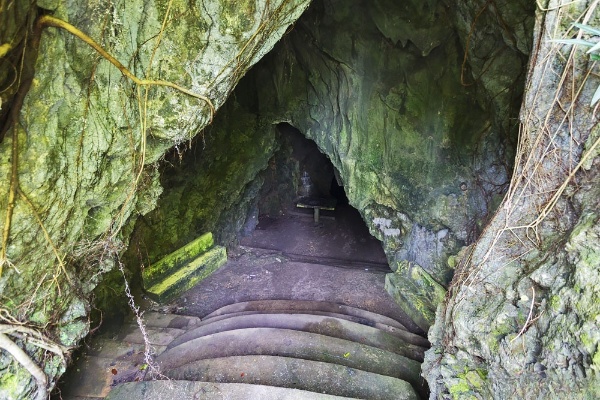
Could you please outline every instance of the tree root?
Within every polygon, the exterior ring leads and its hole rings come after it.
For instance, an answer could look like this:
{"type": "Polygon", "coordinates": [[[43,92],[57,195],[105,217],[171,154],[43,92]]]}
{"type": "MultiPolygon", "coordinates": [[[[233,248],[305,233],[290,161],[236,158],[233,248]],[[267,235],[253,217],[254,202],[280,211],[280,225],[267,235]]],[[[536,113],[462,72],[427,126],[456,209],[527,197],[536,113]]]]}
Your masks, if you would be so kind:
{"type": "Polygon", "coordinates": [[[38,400],[43,400],[47,399],[48,393],[48,378],[42,369],[17,345],[4,333],[0,333],[0,347],[12,355],[16,361],[20,363],[35,379],[37,384],[37,393],[35,399],[38,400]]]}
{"type": "Polygon", "coordinates": [[[0,349],[4,349],[13,356],[15,360],[25,368],[33,377],[36,381],[37,387],[37,394],[34,400],[46,400],[48,397],[48,378],[44,371],[36,364],[28,354],[11,339],[7,335],[16,335],[23,340],[45,350],[53,353],[59,356],[63,367],[66,368],[67,364],[64,354],[68,354],[70,349],[54,342],[44,337],[39,331],[22,325],[6,324],[0,324],[0,349]]]}
{"type": "Polygon", "coordinates": [[[120,70],[123,75],[131,80],[138,85],[143,86],[161,86],[170,87],[188,95],[202,100],[206,103],[210,111],[210,121],[211,123],[215,112],[215,108],[211,100],[207,97],[193,92],[172,82],[160,80],[154,80],[140,79],[127,69],[124,65],[111,55],[90,37],[72,25],[60,19],[47,15],[42,15],[37,22],[38,29],[48,26],[64,29],[75,36],[80,39],[93,48],[104,58],[120,70]]]}

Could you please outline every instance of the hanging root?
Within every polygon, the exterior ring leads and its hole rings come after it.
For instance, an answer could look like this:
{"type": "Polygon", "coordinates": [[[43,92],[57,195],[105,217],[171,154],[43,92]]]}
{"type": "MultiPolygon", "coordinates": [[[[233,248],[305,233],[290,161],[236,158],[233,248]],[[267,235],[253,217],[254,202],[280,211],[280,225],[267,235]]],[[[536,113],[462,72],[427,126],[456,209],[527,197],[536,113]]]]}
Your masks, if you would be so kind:
{"type": "Polygon", "coordinates": [[[37,400],[43,400],[47,399],[48,391],[47,387],[48,385],[48,378],[42,369],[17,345],[4,333],[0,333],[0,348],[3,349],[12,355],[16,361],[20,363],[34,378],[37,384],[37,394],[35,398],[37,400]]]}
{"type": "Polygon", "coordinates": [[[181,92],[204,101],[210,109],[210,123],[212,121],[215,111],[212,101],[207,97],[193,92],[174,83],[161,80],[152,80],[140,79],[131,72],[120,62],[106,51],[90,37],[72,25],[60,19],[47,15],[43,15],[38,19],[37,24],[39,29],[48,26],[64,29],[86,43],[97,51],[100,55],[111,63],[120,70],[122,74],[138,85],[143,86],[161,86],[170,87],[181,92]]]}

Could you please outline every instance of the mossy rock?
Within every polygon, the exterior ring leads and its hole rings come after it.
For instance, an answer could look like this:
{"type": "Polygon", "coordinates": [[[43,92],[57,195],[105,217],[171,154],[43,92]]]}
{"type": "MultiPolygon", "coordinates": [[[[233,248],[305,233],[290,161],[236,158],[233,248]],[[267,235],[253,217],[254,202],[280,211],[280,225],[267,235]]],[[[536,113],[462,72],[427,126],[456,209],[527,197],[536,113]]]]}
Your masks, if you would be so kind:
{"type": "Polygon", "coordinates": [[[144,269],[142,273],[143,283],[146,288],[153,286],[164,279],[169,275],[172,274],[185,264],[202,254],[212,247],[214,243],[212,233],[209,232],[201,236],[179,249],[173,252],[149,267],[144,269]]]}
{"type": "Polygon", "coordinates": [[[216,246],[180,269],[160,282],[147,289],[149,297],[161,303],[167,302],[191,288],[214,272],[227,261],[227,256],[225,248],[221,246],[216,246]]]}
{"type": "Polygon", "coordinates": [[[386,275],[385,282],[385,288],[393,297],[396,302],[403,310],[423,331],[427,332],[430,326],[434,324],[436,307],[444,300],[446,292],[443,286],[436,282],[422,267],[415,263],[404,260],[397,263],[397,267],[396,272],[386,275]]]}

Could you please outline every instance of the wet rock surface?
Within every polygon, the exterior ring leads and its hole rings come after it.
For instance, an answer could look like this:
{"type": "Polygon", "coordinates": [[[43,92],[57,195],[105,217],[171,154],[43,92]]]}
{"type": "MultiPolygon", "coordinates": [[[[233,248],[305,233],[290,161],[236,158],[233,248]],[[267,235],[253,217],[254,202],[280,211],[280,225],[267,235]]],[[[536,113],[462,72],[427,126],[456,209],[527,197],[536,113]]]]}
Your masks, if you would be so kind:
{"type": "MultiPolygon", "coordinates": [[[[3,3],[1,8],[0,46],[13,48],[1,62],[1,110],[0,175],[4,184],[0,186],[0,217],[2,227],[0,291],[2,295],[2,323],[24,325],[40,331],[49,343],[72,347],[88,332],[91,294],[104,275],[115,266],[131,231],[126,222],[153,209],[162,190],[155,164],[170,147],[185,142],[211,121],[209,103],[188,93],[209,97],[214,107],[220,107],[245,71],[266,53],[309,3],[300,1],[243,2],[233,9],[226,1],[96,1],[86,2],[52,1],[3,3]],[[162,85],[136,85],[79,37],[56,27],[34,28],[37,15],[46,13],[70,24],[88,36],[139,79],[166,81],[185,89],[189,93],[162,85]],[[22,92],[21,101],[11,104],[22,80],[16,75],[23,69],[23,91],[30,82],[29,93],[22,92]],[[28,74],[34,65],[35,75],[28,74]]],[[[0,398],[26,398],[34,395],[36,386],[29,373],[4,352],[0,356],[0,398]]],[[[42,364],[52,387],[54,379],[64,371],[61,356],[17,340],[36,363],[42,364]]],[[[95,295],[114,308],[116,293],[123,293],[123,276],[117,271],[95,295]]]]}

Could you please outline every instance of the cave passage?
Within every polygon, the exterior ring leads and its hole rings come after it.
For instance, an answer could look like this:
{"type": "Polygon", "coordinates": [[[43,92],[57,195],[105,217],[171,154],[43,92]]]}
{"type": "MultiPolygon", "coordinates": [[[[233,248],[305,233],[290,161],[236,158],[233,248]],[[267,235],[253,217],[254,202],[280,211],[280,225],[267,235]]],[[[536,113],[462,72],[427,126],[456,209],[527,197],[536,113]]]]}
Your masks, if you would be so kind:
{"type": "Polygon", "coordinates": [[[359,212],[349,204],[340,176],[327,156],[323,154],[312,140],[305,138],[301,132],[287,123],[279,123],[277,127],[280,144],[280,148],[276,155],[270,160],[257,208],[247,224],[246,237],[241,239],[241,244],[246,246],[279,251],[295,258],[344,263],[345,266],[389,271],[387,260],[380,241],[371,235],[359,212]],[[313,208],[301,208],[302,203],[331,205],[334,210],[322,209],[318,221],[315,221],[313,208]]]}

